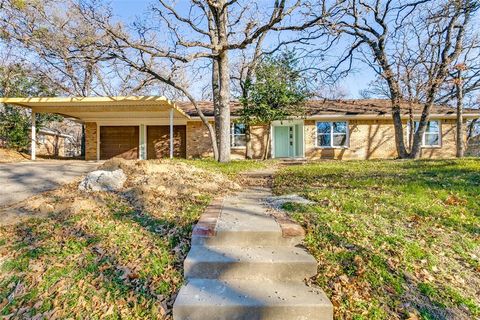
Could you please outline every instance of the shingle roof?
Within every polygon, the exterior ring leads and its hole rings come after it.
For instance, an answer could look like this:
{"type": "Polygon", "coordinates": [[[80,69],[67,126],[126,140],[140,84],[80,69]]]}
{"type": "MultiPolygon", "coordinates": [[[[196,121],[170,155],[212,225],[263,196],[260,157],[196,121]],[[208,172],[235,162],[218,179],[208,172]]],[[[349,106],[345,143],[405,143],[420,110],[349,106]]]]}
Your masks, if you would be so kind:
{"type": "MultiPolygon", "coordinates": [[[[355,100],[313,100],[306,102],[305,116],[330,115],[383,115],[391,113],[391,107],[390,100],[382,99],[359,99],[355,100]]],[[[455,108],[444,105],[434,105],[430,114],[454,115],[456,111],[455,108]]],[[[188,115],[194,117],[199,116],[193,105],[189,102],[179,102],[175,104],[184,111],[188,115]]],[[[203,113],[207,116],[213,116],[213,103],[209,101],[202,101],[198,103],[203,113]]],[[[238,100],[231,103],[231,112],[233,116],[238,115],[239,111],[242,107],[238,100]]],[[[423,104],[412,104],[414,114],[421,114],[423,108],[423,104]]],[[[402,113],[408,114],[410,104],[402,101],[401,106],[402,113]]],[[[480,109],[464,109],[464,113],[480,114],[480,109]]]]}

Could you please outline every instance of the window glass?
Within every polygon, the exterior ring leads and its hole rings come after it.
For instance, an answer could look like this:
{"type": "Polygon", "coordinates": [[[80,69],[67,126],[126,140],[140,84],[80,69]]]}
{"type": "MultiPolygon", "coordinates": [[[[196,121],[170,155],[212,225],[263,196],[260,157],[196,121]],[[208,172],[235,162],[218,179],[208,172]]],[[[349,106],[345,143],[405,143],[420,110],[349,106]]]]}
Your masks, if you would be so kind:
{"type": "Polygon", "coordinates": [[[439,131],[439,125],[438,121],[429,121],[427,125],[426,132],[433,133],[438,133],[439,131]]]}
{"type": "Polygon", "coordinates": [[[347,123],[345,122],[333,122],[333,132],[336,133],[345,133],[346,135],[347,129],[347,123]]]}
{"type": "Polygon", "coordinates": [[[317,122],[317,146],[322,147],[344,147],[348,145],[347,137],[348,127],[348,122],[317,122]]]}
{"type": "Polygon", "coordinates": [[[334,134],[333,139],[333,146],[345,146],[346,144],[346,134],[334,134]]]}
{"type": "Polygon", "coordinates": [[[245,147],[246,145],[246,128],[245,124],[239,123],[233,123],[231,129],[231,143],[232,147],[245,147]]]}
{"type": "Polygon", "coordinates": [[[234,124],[234,133],[235,135],[240,134],[245,134],[246,132],[246,128],[244,124],[234,124]]]}
{"type": "Polygon", "coordinates": [[[330,134],[319,134],[318,137],[318,141],[317,139],[318,146],[326,147],[331,146],[331,138],[330,134]]]}
{"type": "Polygon", "coordinates": [[[331,124],[328,122],[317,122],[317,133],[319,133],[330,134],[331,128],[331,124]]]}

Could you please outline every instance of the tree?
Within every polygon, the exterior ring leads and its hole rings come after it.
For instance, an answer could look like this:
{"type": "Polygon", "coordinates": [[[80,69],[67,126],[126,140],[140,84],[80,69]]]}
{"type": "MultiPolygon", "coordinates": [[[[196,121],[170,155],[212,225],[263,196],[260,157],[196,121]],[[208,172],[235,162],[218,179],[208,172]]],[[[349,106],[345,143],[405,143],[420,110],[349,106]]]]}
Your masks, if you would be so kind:
{"type": "Polygon", "coordinates": [[[311,4],[307,1],[296,1],[289,5],[286,0],[275,0],[270,7],[260,7],[254,2],[246,1],[204,0],[178,4],[164,0],[160,0],[152,5],[149,19],[145,21],[136,21],[131,27],[132,32],[128,32],[125,27],[113,22],[112,16],[108,9],[101,10],[95,3],[83,3],[82,10],[84,16],[110,37],[108,44],[110,56],[122,61],[131,67],[175,88],[180,91],[191,101],[209,132],[216,158],[223,163],[230,160],[230,52],[244,50],[270,31],[301,30],[321,24],[322,16],[310,16],[311,4]],[[210,63],[211,71],[210,79],[214,105],[215,129],[213,129],[199,108],[192,92],[175,81],[175,75],[165,69],[166,64],[170,69],[182,69],[198,67],[205,59],[210,63]],[[287,21],[301,21],[296,24],[281,24],[287,21]]]}
{"type": "MultiPolygon", "coordinates": [[[[18,64],[0,66],[0,96],[5,97],[9,97],[48,96],[54,94],[51,90],[41,79],[29,77],[29,70],[23,66],[18,64]]],[[[4,140],[7,147],[23,151],[27,149],[30,141],[29,137],[30,131],[30,113],[24,109],[13,106],[5,105],[0,109],[0,138],[4,140]]],[[[59,121],[63,117],[49,114],[36,114],[37,128],[40,128],[53,121],[59,121]]]]}
{"type": "Polygon", "coordinates": [[[291,117],[303,115],[303,103],[309,97],[310,93],[306,90],[305,79],[298,68],[296,59],[294,53],[286,51],[276,56],[265,56],[254,69],[254,75],[245,85],[246,95],[240,98],[243,107],[241,114],[241,121],[248,126],[259,124],[266,125],[267,129],[267,141],[262,158],[267,159],[269,152],[269,148],[271,137],[271,126],[272,122],[286,120],[291,117]]]}
{"type": "Polygon", "coordinates": [[[326,70],[332,74],[337,73],[346,74],[351,68],[355,53],[359,52],[362,60],[368,64],[386,84],[391,102],[397,153],[400,158],[419,158],[422,138],[429,119],[431,109],[438,97],[442,84],[448,76],[449,70],[464,48],[464,37],[470,25],[472,17],[478,9],[479,5],[477,1],[446,0],[442,1],[414,0],[398,3],[390,0],[386,1],[378,0],[366,1],[354,0],[341,2],[342,8],[331,22],[331,31],[345,36],[352,40],[339,62],[326,70]],[[406,98],[402,89],[402,81],[412,81],[421,78],[419,101],[423,106],[418,128],[414,134],[410,151],[405,144],[400,102],[406,98]],[[346,62],[348,68],[340,70],[346,62]]]}

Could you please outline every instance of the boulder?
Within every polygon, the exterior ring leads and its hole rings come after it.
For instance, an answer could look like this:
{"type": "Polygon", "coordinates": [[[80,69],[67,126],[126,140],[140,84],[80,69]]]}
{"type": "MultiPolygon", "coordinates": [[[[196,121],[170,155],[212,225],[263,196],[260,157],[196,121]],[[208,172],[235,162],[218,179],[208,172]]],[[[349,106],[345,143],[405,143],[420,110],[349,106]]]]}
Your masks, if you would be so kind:
{"type": "Polygon", "coordinates": [[[79,185],[79,190],[88,192],[105,191],[113,191],[120,190],[123,186],[127,178],[125,174],[122,169],[112,171],[98,170],[88,173],[86,177],[83,179],[79,185]]]}

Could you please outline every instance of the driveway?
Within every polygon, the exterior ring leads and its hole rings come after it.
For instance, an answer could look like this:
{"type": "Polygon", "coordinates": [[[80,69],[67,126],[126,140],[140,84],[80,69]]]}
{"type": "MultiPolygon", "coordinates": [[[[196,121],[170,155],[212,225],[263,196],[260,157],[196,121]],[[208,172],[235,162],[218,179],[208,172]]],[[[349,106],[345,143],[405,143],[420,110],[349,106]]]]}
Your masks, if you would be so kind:
{"type": "Polygon", "coordinates": [[[62,184],[67,183],[84,174],[95,169],[100,164],[99,162],[77,161],[45,160],[45,161],[10,163],[0,164],[0,208],[18,202],[38,193],[45,191],[54,189],[62,184]]]}

